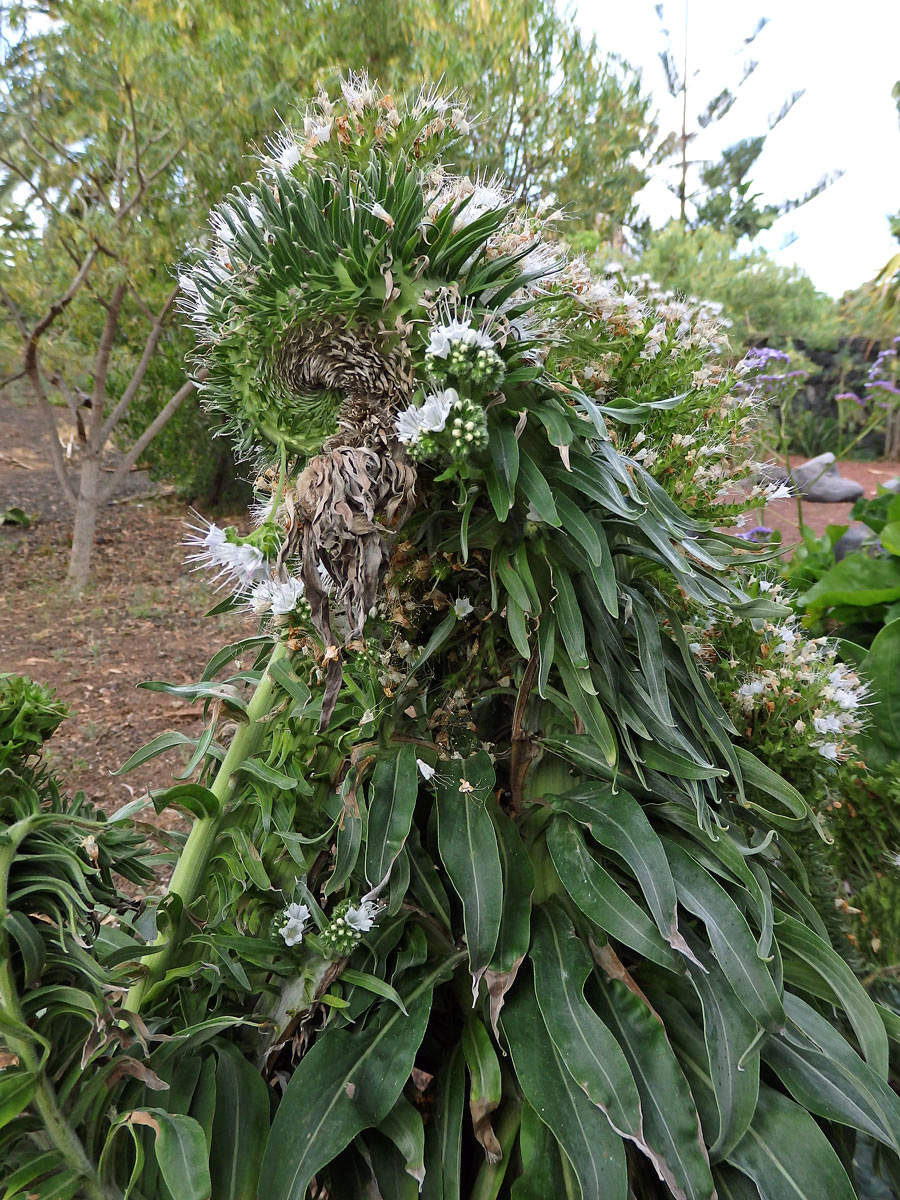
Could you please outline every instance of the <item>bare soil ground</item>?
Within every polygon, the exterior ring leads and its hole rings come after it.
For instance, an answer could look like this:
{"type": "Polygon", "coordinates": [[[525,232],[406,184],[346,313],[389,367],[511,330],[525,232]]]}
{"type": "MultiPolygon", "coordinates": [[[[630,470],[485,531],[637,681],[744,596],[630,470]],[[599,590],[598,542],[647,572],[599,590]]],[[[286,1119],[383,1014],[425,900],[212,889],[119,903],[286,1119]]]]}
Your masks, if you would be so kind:
{"type": "MultiPolygon", "coordinates": [[[[140,497],[106,507],[99,522],[92,586],[78,602],[72,602],[63,589],[70,539],[69,512],[43,451],[43,430],[33,409],[0,400],[0,416],[5,432],[0,453],[0,512],[14,505],[39,518],[26,530],[0,525],[0,671],[23,673],[55,688],[72,711],[50,744],[49,759],[71,791],[81,789],[110,813],[149,787],[165,787],[184,760],[175,750],[123,777],[111,775],[140,746],[169,728],[195,736],[202,728],[200,707],[137,686],[150,678],[180,683],[196,680],[217,649],[251,631],[252,623],[239,615],[205,618],[203,614],[218,601],[203,579],[184,566],[183,523],[189,510],[173,497],[140,499],[156,489],[142,472],[130,476],[127,491],[140,497]]],[[[169,826],[180,819],[166,812],[159,822],[169,826]]],[[[236,514],[230,523],[241,524],[243,514],[236,514]]]]}
{"type": "MultiPolygon", "coordinates": [[[[879,487],[894,478],[900,477],[900,463],[883,461],[873,462],[857,462],[850,461],[838,463],[839,474],[864,485],[866,498],[876,496],[879,487]]],[[[763,509],[759,523],[781,531],[786,552],[790,553],[792,549],[800,540],[797,501],[793,499],[775,501],[763,509]]],[[[852,503],[811,503],[805,500],[802,504],[802,521],[820,536],[824,534],[828,525],[849,525],[852,520],[850,514],[852,503]]],[[[800,456],[791,456],[792,467],[806,460],[800,456]]]]}

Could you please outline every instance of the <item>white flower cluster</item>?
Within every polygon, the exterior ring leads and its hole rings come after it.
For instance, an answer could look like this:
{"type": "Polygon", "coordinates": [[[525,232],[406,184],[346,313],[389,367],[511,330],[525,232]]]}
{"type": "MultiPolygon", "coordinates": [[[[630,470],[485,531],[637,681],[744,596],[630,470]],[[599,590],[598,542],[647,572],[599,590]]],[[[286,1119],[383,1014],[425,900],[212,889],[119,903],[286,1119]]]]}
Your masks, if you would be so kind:
{"type": "Polygon", "coordinates": [[[452,408],[459,398],[457,391],[451,388],[427,395],[420,407],[410,406],[397,415],[395,425],[398,439],[405,444],[416,444],[423,434],[443,431],[452,408]]]}
{"type": "Polygon", "coordinates": [[[446,359],[455,344],[472,345],[482,349],[493,349],[495,344],[491,337],[483,330],[472,329],[470,319],[465,318],[461,320],[453,319],[444,324],[432,327],[429,333],[429,342],[427,353],[437,358],[446,359]]]}
{"type": "MultiPolygon", "coordinates": [[[[780,625],[768,624],[765,631],[766,667],[755,670],[745,678],[734,694],[743,711],[748,715],[759,708],[786,702],[795,706],[802,698],[807,721],[799,716],[792,723],[793,733],[809,739],[809,744],[826,761],[836,763],[844,761],[853,751],[853,741],[864,725],[863,705],[866,695],[866,686],[849,666],[837,661],[835,646],[826,638],[806,639],[791,618],[780,625]]],[[[779,584],[765,590],[773,594],[781,589],[779,584]]]]}
{"type": "Polygon", "coordinates": [[[297,903],[290,903],[284,911],[283,916],[283,923],[279,931],[287,946],[292,947],[299,944],[302,940],[307,925],[311,915],[310,910],[306,905],[297,903]]]}
{"type": "Polygon", "coordinates": [[[302,580],[290,576],[287,580],[271,579],[264,579],[253,587],[247,600],[247,607],[253,613],[259,615],[270,613],[275,617],[284,616],[294,612],[304,595],[304,586],[302,580]]]}
{"type": "Polygon", "coordinates": [[[220,586],[230,584],[249,589],[259,582],[268,578],[269,570],[266,559],[259,547],[237,540],[230,540],[226,531],[198,516],[199,524],[188,525],[191,531],[184,540],[184,544],[194,549],[194,553],[188,555],[186,561],[196,564],[194,570],[206,569],[215,571],[214,580],[220,580],[220,586]]]}

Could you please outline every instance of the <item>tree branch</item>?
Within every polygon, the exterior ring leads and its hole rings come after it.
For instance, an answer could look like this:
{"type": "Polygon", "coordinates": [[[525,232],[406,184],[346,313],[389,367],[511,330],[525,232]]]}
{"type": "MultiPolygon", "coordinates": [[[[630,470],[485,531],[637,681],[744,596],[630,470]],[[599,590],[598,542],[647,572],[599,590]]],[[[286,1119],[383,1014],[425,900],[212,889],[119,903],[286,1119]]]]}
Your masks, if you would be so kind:
{"type": "Polygon", "coordinates": [[[159,313],[153,319],[153,325],[147,338],[142,356],[124,391],[100,430],[99,437],[100,444],[104,445],[128,408],[140,386],[152,359],[163,331],[166,318],[178,293],[179,289],[177,283],[167,297],[159,313]]]}
{"type": "MultiPolygon", "coordinates": [[[[105,487],[100,491],[99,502],[104,505],[115,492],[126,474],[135,464],[140,456],[156,435],[165,425],[185,400],[195,389],[195,382],[189,379],[169,400],[165,406],[132,446],[130,450],[116,468],[105,487]]],[[[205,378],[205,371],[198,374],[198,380],[205,378]]]]}
{"type": "Polygon", "coordinates": [[[125,281],[115,284],[109,304],[93,367],[92,410],[90,443],[96,452],[101,452],[105,441],[99,437],[103,424],[103,416],[106,398],[106,384],[110,357],[118,326],[120,310],[128,289],[125,281]]]}

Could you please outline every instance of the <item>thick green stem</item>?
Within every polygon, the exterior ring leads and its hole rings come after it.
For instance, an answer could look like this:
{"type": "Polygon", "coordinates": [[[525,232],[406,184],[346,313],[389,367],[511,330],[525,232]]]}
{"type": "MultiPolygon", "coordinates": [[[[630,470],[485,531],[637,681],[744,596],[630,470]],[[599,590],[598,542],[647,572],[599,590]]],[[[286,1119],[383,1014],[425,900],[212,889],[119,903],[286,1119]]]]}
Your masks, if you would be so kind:
{"type": "Polygon", "coordinates": [[[181,902],[181,916],[170,934],[159,932],[154,944],[162,948],[150,957],[146,974],[129,992],[123,1007],[135,1012],[139,1011],[149,989],[161,979],[171,964],[186,926],[186,914],[201,893],[216,840],[233,791],[241,764],[253,753],[262,735],[262,722],[272,705],[275,684],[269,673],[271,666],[289,653],[284,643],[278,643],[248,706],[245,721],[238,729],[210,788],[219,803],[217,813],[196,820],[169,883],[167,894],[177,896],[181,902]]]}
{"type": "Polygon", "coordinates": [[[521,1121],[521,1104],[516,1100],[509,1098],[501,1109],[495,1131],[502,1150],[502,1158],[496,1163],[485,1162],[480,1169],[469,1200],[496,1200],[506,1174],[521,1121]]]}
{"type": "MultiPolygon", "coordinates": [[[[84,1194],[87,1200],[110,1200],[110,1194],[104,1190],[79,1138],[67,1121],[32,1040],[27,1037],[4,1032],[4,1041],[23,1067],[35,1077],[35,1091],[30,1103],[41,1118],[50,1144],[58,1151],[69,1168],[78,1173],[84,1180],[84,1194]]],[[[9,940],[0,925],[0,1012],[16,1025],[26,1026],[12,968],[9,940]]],[[[30,830],[31,822],[26,819],[7,831],[8,842],[0,852],[0,920],[7,915],[7,893],[9,869],[18,847],[30,830]]]]}

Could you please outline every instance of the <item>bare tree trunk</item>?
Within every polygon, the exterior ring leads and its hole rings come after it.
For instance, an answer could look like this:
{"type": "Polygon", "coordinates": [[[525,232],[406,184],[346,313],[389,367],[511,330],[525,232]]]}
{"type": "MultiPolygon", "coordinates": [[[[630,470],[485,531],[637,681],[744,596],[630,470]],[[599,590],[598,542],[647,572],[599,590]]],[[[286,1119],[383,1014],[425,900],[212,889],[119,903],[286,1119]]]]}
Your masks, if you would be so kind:
{"type": "Polygon", "coordinates": [[[100,505],[100,457],[87,450],[81,464],[79,486],[75,507],[72,544],[65,587],[72,596],[78,596],[83,592],[89,581],[97,518],[100,505]]]}

